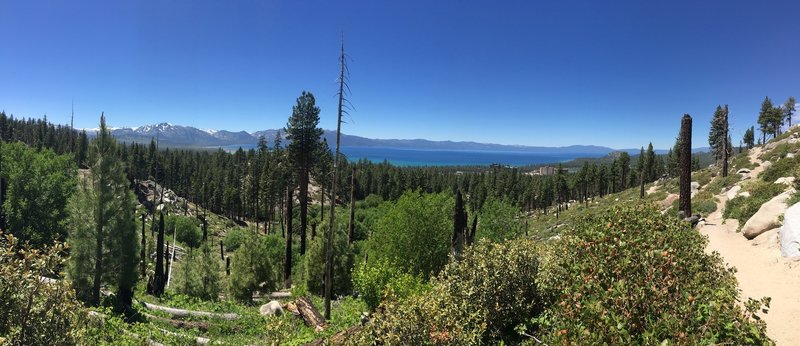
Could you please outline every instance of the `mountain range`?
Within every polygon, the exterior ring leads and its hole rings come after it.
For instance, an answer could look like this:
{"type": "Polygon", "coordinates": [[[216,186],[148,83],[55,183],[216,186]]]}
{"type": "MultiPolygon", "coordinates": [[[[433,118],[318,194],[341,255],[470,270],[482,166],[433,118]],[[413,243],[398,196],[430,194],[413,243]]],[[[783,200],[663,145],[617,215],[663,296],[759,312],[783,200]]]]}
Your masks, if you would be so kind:
{"type": "MultiPolygon", "coordinates": [[[[249,133],[245,131],[234,132],[225,130],[201,129],[190,126],[174,125],[166,122],[157,124],[134,127],[110,128],[112,134],[118,141],[129,142],[149,143],[152,139],[158,138],[160,145],[171,147],[188,148],[200,148],[233,147],[237,146],[248,147],[256,146],[258,140],[262,135],[271,146],[278,132],[281,131],[281,135],[285,141],[285,133],[278,129],[270,129],[249,133]]],[[[579,153],[591,155],[603,155],[617,151],[624,151],[634,154],[638,154],[640,149],[613,149],[608,147],[592,145],[577,145],[554,147],[511,145],[506,145],[465,141],[435,141],[423,139],[375,139],[351,135],[341,134],[341,147],[350,147],[387,148],[417,150],[443,150],[480,151],[503,151],[550,154],[567,153],[579,153]]],[[[332,148],[336,139],[336,132],[331,130],[324,130],[323,136],[332,148]]],[[[86,129],[87,133],[94,135],[98,129],[86,129]]],[[[709,150],[706,148],[695,148],[695,152],[709,150]]],[[[665,153],[667,150],[655,150],[659,153],[665,153]]]]}

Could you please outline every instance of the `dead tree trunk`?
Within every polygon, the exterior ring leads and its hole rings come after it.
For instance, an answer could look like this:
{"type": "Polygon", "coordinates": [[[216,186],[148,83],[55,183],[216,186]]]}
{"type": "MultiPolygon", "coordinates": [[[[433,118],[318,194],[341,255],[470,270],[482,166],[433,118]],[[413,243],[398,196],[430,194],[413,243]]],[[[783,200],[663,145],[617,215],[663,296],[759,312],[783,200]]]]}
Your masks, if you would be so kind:
{"type": "Polygon", "coordinates": [[[454,260],[459,260],[465,246],[466,240],[466,233],[465,231],[467,226],[466,222],[467,218],[463,203],[463,199],[460,190],[456,190],[453,220],[453,233],[451,241],[451,254],[454,260]]]}
{"type": "Polygon", "coordinates": [[[308,326],[314,327],[316,331],[320,331],[327,327],[326,319],[322,316],[320,314],[309,299],[305,297],[300,297],[293,303],[288,303],[285,307],[292,313],[300,316],[308,326]]]}
{"type": "Polygon", "coordinates": [[[147,258],[146,242],[145,219],[146,215],[142,213],[141,218],[142,218],[141,239],[140,262],[140,275],[143,279],[146,274],[146,264],[147,258]]]}
{"type": "Polygon", "coordinates": [[[350,203],[350,212],[348,228],[348,244],[352,244],[354,236],[354,229],[355,207],[355,191],[357,182],[355,177],[356,173],[355,167],[353,167],[352,172],[351,180],[350,203]]]}
{"type": "Polygon", "coordinates": [[[691,215],[691,197],[690,193],[691,177],[691,163],[692,159],[691,152],[692,119],[690,115],[685,114],[682,119],[681,123],[680,138],[680,162],[679,211],[682,211],[687,218],[691,215]]]}
{"type": "Polygon", "coordinates": [[[286,197],[287,202],[286,207],[286,219],[287,228],[285,231],[285,251],[284,274],[284,288],[291,288],[291,278],[292,256],[292,207],[293,189],[287,186],[286,197]]]}

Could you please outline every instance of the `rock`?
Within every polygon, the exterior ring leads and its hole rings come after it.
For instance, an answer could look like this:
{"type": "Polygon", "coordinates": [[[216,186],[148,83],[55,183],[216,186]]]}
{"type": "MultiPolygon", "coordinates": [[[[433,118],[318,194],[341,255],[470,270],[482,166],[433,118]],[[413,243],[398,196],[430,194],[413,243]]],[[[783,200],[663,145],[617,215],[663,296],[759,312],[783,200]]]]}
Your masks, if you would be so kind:
{"type": "Polygon", "coordinates": [[[786,158],[794,158],[795,156],[795,154],[793,153],[787,153],[786,158]]]}
{"type": "Polygon", "coordinates": [[[794,182],[795,181],[795,177],[790,176],[788,177],[781,177],[777,179],[774,183],[777,184],[783,184],[791,186],[794,182]]]}
{"type": "Polygon", "coordinates": [[[723,193],[725,193],[729,190],[728,189],[727,187],[723,187],[720,192],[721,194],[723,193]]]}
{"type": "Polygon", "coordinates": [[[745,198],[750,197],[750,192],[746,191],[739,193],[738,196],[741,197],[745,198]]]}
{"type": "Polygon", "coordinates": [[[691,182],[690,186],[691,192],[691,197],[693,197],[699,192],[700,186],[699,182],[691,182]]]}
{"type": "Polygon", "coordinates": [[[797,203],[787,209],[784,215],[784,223],[780,231],[780,240],[781,254],[785,257],[800,257],[800,203],[797,203]]]}
{"type": "Polygon", "coordinates": [[[758,210],[744,225],[742,229],[743,235],[748,239],[752,239],[769,230],[780,226],[778,218],[781,215],[787,210],[786,200],[791,196],[791,194],[784,192],[765,203],[758,210]]]}
{"type": "Polygon", "coordinates": [[[776,249],[779,245],[779,238],[780,228],[773,228],[763,233],[752,240],[751,242],[753,246],[765,246],[771,248],[775,247],[776,249]]]}
{"type": "Polygon", "coordinates": [[[769,168],[772,164],[770,161],[763,161],[760,166],[765,170],[769,168]]]}
{"type": "Polygon", "coordinates": [[[796,138],[792,138],[788,140],[788,143],[793,144],[795,144],[799,142],[800,140],[799,140],[796,138]]]}
{"type": "Polygon", "coordinates": [[[726,192],[726,196],[728,200],[730,200],[738,196],[742,186],[736,185],[726,192]]]}
{"type": "Polygon", "coordinates": [[[741,180],[747,180],[751,179],[751,178],[750,174],[742,174],[741,176],[741,180]]]}
{"type": "Polygon", "coordinates": [[[259,311],[262,316],[273,316],[271,315],[279,316],[283,315],[283,309],[281,305],[278,301],[273,300],[268,303],[261,306],[259,311]]]}
{"type": "Polygon", "coordinates": [[[750,170],[746,168],[742,168],[740,169],[735,173],[740,174],[746,174],[750,173],[750,170]]]}

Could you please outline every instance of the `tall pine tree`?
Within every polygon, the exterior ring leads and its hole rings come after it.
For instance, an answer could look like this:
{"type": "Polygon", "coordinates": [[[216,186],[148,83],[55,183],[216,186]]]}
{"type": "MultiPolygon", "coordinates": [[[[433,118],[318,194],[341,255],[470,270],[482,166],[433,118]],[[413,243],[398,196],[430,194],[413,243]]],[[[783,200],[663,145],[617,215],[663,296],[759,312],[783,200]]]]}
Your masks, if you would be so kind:
{"type": "Polygon", "coordinates": [[[134,287],[138,278],[136,270],[137,266],[138,245],[134,215],[134,197],[129,189],[123,162],[116,155],[116,143],[106,127],[105,117],[101,115],[99,132],[91,147],[91,174],[80,182],[77,192],[71,202],[71,221],[72,231],[69,238],[71,249],[71,260],[69,272],[79,296],[92,305],[99,305],[101,285],[106,284],[115,286],[117,302],[119,307],[127,308],[131,306],[134,287]]]}

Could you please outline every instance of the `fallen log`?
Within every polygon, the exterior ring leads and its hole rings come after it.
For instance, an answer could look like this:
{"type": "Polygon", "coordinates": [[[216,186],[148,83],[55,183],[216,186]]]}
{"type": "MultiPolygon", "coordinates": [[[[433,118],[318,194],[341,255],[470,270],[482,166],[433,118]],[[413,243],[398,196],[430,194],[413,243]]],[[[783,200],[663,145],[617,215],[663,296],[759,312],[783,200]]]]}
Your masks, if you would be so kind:
{"type": "Polygon", "coordinates": [[[174,327],[184,329],[197,329],[203,331],[207,331],[209,328],[209,324],[204,322],[194,321],[186,321],[170,319],[148,314],[144,313],[142,315],[147,318],[151,320],[160,322],[172,325],[174,327]]]}
{"type": "Polygon", "coordinates": [[[239,315],[234,313],[217,313],[202,311],[197,311],[173,308],[169,307],[161,306],[145,302],[141,302],[147,310],[151,310],[164,312],[172,315],[176,317],[205,317],[228,320],[235,320],[239,318],[239,315]]]}
{"type": "Polygon", "coordinates": [[[305,297],[300,297],[294,302],[290,302],[285,305],[284,308],[297,316],[300,316],[308,326],[314,327],[315,331],[319,332],[323,330],[327,327],[327,323],[325,320],[309,299],[305,297]]]}

